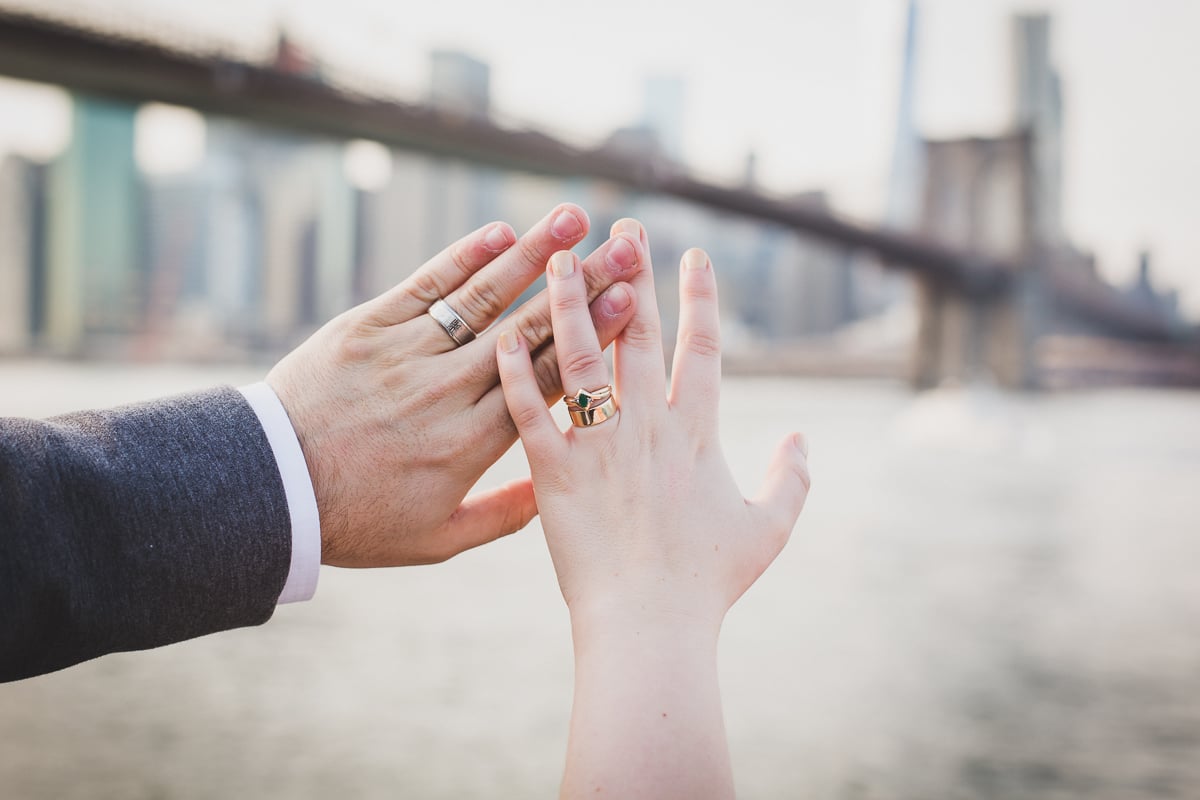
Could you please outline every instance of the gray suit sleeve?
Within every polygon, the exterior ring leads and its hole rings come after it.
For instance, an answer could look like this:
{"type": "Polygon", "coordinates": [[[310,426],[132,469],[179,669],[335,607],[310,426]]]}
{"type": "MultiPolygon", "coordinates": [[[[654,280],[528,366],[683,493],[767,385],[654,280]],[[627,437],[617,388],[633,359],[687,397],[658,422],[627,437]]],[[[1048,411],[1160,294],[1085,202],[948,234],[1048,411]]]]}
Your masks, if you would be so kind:
{"type": "Polygon", "coordinates": [[[53,671],[106,653],[150,648],[225,629],[264,623],[271,615],[290,569],[291,529],[284,488],[271,448],[254,412],[238,391],[225,388],[109,410],[79,413],[46,420],[0,419],[0,682],[53,671]]]}

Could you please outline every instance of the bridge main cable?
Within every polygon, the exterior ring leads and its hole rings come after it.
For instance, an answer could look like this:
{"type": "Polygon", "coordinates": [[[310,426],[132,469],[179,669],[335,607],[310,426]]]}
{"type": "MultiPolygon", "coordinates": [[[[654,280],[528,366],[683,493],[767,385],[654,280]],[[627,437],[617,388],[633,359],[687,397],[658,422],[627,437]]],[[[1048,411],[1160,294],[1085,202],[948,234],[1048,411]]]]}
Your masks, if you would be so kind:
{"type": "Polygon", "coordinates": [[[1019,267],[975,253],[952,248],[918,235],[856,223],[818,207],[740,188],[700,181],[674,165],[603,149],[582,149],[537,131],[506,128],[489,121],[366,94],[360,90],[220,55],[172,49],[157,42],[102,32],[39,17],[0,10],[0,74],[134,103],[156,101],[311,134],[346,139],[371,139],[391,146],[511,170],[551,176],[595,178],[629,190],[679,198],[708,208],[771,223],[847,248],[871,253],[890,266],[925,274],[966,294],[983,295],[1005,290],[1019,267]]]}

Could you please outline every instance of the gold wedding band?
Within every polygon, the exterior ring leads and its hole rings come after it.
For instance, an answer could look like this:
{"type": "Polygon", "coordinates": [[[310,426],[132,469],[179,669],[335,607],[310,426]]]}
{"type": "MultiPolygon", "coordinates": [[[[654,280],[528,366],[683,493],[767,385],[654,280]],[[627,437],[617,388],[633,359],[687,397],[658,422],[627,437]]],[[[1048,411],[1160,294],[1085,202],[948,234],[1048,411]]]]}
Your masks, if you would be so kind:
{"type": "Polygon", "coordinates": [[[439,298],[428,310],[429,315],[435,319],[458,346],[464,345],[475,338],[476,334],[459,314],[447,303],[439,298]]]}
{"type": "Polygon", "coordinates": [[[588,427],[601,423],[615,415],[618,409],[611,384],[594,390],[580,390],[574,395],[563,396],[563,400],[567,407],[572,424],[576,427],[588,427]]]}

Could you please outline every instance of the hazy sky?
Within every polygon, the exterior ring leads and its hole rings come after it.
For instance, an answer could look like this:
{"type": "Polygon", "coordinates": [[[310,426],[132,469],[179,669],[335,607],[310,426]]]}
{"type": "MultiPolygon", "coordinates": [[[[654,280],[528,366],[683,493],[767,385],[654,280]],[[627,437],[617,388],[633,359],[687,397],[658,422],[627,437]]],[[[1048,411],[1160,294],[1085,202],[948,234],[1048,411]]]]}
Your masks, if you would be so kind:
{"type": "MultiPolygon", "coordinates": [[[[89,17],[223,43],[252,52],[265,51],[281,19],[303,43],[340,69],[389,84],[417,99],[428,79],[428,51],[436,46],[462,49],[492,63],[494,104],[502,114],[590,144],[639,115],[645,75],[677,74],[687,81],[685,155],[693,165],[717,179],[737,176],[749,148],[758,151],[761,180],[774,191],[827,188],[840,209],[864,217],[878,214],[885,197],[899,81],[904,0],[754,0],[682,3],[624,0],[595,3],[558,3],[541,0],[441,0],[416,4],[374,0],[106,0],[0,0],[2,4],[75,11],[89,17]]],[[[1160,283],[1181,287],[1191,314],[1200,316],[1200,152],[1200,3],[1193,0],[924,0],[919,34],[918,123],[927,135],[993,134],[1006,128],[1011,106],[1008,15],[1018,10],[1055,13],[1054,52],[1065,90],[1065,219],[1075,243],[1099,253],[1102,269],[1116,279],[1129,277],[1138,248],[1152,248],[1160,283]]],[[[0,151],[53,139],[53,109],[31,113],[32,99],[15,100],[12,85],[0,85],[0,151]]]]}

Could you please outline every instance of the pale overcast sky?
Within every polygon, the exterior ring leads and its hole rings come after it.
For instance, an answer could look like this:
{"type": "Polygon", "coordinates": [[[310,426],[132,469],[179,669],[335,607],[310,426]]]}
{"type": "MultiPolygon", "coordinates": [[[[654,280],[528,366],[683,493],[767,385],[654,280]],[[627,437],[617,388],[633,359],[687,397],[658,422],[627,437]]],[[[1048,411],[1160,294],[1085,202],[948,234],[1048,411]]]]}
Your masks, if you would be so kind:
{"type": "MultiPolygon", "coordinates": [[[[827,188],[839,208],[864,218],[883,208],[895,120],[905,0],[751,0],[681,3],[611,0],[602,4],[515,0],[445,0],[416,4],[371,0],[0,0],[2,4],[75,12],[118,25],[165,26],[254,52],[265,50],[280,19],[325,60],[420,98],[428,76],[428,50],[438,46],[468,51],[493,65],[493,103],[506,118],[524,121],[585,142],[599,141],[611,128],[637,119],[644,77],[650,74],[677,74],[687,82],[685,154],[689,162],[715,178],[737,176],[748,148],[758,151],[761,179],[774,191],[827,188]]],[[[1069,233],[1081,247],[1097,251],[1107,275],[1128,278],[1140,247],[1152,249],[1160,282],[1182,288],[1190,314],[1200,317],[1200,152],[1200,3],[1193,0],[923,0],[921,7],[917,116],[922,132],[935,136],[996,133],[1007,125],[1011,103],[1008,18],[1014,11],[1047,11],[1055,14],[1054,56],[1063,79],[1065,99],[1065,215],[1069,233]]],[[[7,84],[0,84],[0,151],[52,146],[54,110],[7,84]]]]}

